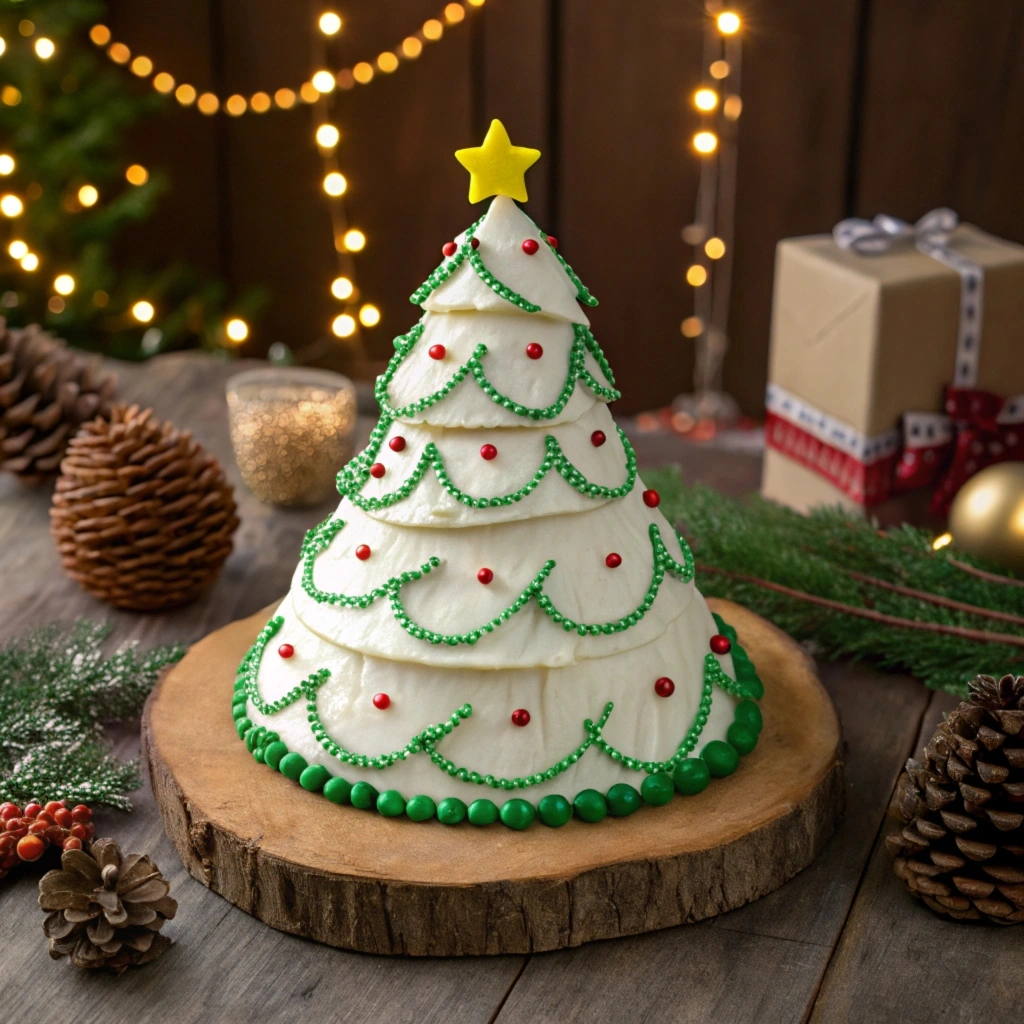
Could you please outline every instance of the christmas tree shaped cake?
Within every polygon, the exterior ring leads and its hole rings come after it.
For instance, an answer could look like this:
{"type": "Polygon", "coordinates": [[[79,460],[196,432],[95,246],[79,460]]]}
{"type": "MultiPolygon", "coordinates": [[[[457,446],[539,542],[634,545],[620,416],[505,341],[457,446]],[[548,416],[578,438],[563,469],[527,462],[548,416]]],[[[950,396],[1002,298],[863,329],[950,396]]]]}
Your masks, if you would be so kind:
{"type": "Polygon", "coordinates": [[[306,537],[290,591],[240,666],[232,704],[238,732],[257,761],[338,803],[419,821],[564,825],[573,815],[589,823],[701,791],[713,777],[730,774],[758,740],[762,686],[730,627],[712,615],[694,584],[694,559],[638,476],[634,452],[606,406],[620,394],[584,311],[597,304],[544,232],[514,203],[527,200],[523,174],[540,153],[512,145],[500,122],[494,121],[482,146],[455,154],[471,173],[470,202],[495,196],[484,216],[443,249],[444,260],[411,298],[424,312],[412,330],[395,340],[396,353],[375,387],[381,415],[367,448],[339,473],[340,506],[306,537]]]}

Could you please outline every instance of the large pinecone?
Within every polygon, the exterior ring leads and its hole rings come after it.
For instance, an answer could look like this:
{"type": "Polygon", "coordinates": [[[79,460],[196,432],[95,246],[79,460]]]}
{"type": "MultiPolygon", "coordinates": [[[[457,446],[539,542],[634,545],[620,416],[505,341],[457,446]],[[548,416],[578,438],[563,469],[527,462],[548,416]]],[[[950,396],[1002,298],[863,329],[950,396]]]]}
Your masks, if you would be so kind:
{"type": "Polygon", "coordinates": [[[84,358],[36,325],[10,329],[0,317],[0,468],[16,474],[26,480],[37,480],[56,474],[70,435],[85,421],[106,413],[116,385],[114,376],[102,373],[97,362],[84,358]]]}
{"type": "Polygon", "coordinates": [[[933,910],[960,919],[988,919],[996,923],[1013,924],[1024,921],[1024,677],[1006,676],[998,680],[983,675],[970,682],[970,696],[941,724],[925,749],[925,761],[910,760],[898,784],[890,811],[907,826],[886,840],[895,855],[895,873],[933,910]]]}
{"type": "Polygon", "coordinates": [[[49,940],[50,955],[55,959],[68,955],[75,966],[82,968],[106,968],[119,974],[131,965],[141,965],[155,959],[171,945],[171,940],[159,933],[165,921],[176,916],[177,902],[168,895],[169,886],[148,856],[136,854],[123,857],[119,846],[112,838],[94,841],[90,850],[66,850],[62,855],[62,868],[46,873],[39,882],[39,905],[49,913],[44,922],[44,931],[49,940]]]}
{"type": "Polygon", "coordinates": [[[150,409],[115,407],[108,418],[86,423],[69,443],[50,510],[51,526],[65,571],[88,591],[120,608],[143,611],[162,610],[188,603],[213,582],[232,549],[232,535],[238,524],[232,490],[219,464],[189,434],[152,418],[150,409]]]}

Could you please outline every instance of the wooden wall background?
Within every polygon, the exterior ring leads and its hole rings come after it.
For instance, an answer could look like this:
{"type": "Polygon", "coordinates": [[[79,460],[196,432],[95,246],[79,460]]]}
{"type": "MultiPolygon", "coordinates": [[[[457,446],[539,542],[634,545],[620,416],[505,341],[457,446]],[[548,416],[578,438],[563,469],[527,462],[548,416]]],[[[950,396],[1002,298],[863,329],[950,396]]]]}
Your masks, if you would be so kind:
{"type": "MultiPolygon", "coordinates": [[[[688,146],[694,121],[688,101],[699,76],[702,4],[695,0],[490,0],[399,72],[341,95],[341,163],[350,183],[347,204],[351,220],[368,233],[369,245],[357,259],[357,284],[383,311],[382,325],[363,334],[372,358],[387,358],[391,338],[416,320],[406,297],[438,262],[440,245],[476,217],[465,201],[466,175],[451,156],[454,148],[477,143],[491,116],[503,118],[514,140],[543,149],[544,159],[530,175],[530,214],[561,240],[562,250],[601,302],[593,324],[624,389],[621,412],[664,405],[692,381],[692,349],[677,326],[692,309],[680,228],[692,217],[698,169],[688,146]]],[[[726,384],[750,413],[762,409],[775,243],[785,236],[828,230],[842,216],[888,212],[911,219],[940,204],[991,231],[1024,242],[1024,211],[1018,182],[1024,150],[1024,2],[1009,0],[736,0],[745,25],[735,271],[726,384]]],[[[145,259],[182,255],[222,275],[236,290],[262,283],[274,296],[245,350],[260,355],[276,339],[299,349],[324,336],[336,308],[328,290],[335,263],[310,109],[233,119],[178,109],[140,131],[133,143],[142,160],[168,168],[175,185],[156,221],[132,241],[145,259]]],[[[346,19],[336,50],[345,65],[373,57],[440,12],[441,0],[112,0],[110,21],[116,35],[182,80],[226,93],[297,84],[309,76],[317,15],[328,5],[346,19]]],[[[333,342],[328,359],[344,363],[345,353],[333,342]]]]}

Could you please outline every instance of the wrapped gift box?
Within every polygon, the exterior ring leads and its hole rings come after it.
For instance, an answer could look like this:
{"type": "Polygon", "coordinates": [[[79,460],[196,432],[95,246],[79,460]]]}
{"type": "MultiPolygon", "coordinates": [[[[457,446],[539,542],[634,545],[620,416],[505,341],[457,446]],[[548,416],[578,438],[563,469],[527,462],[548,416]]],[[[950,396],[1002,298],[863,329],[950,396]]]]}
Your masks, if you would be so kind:
{"type": "Polygon", "coordinates": [[[987,459],[1024,455],[996,451],[1019,437],[1002,422],[1024,411],[982,392],[1006,398],[1024,393],[1024,248],[963,224],[937,242],[907,232],[876,254],[840,246],[832,235],[783,240],[777,248],[766,425],[766,455],[762,494],[804,511],[814,505],[840,503],[855,509],[892,505],[899,490],[913,484],[917,469],[950,457],[955,447],[958,417],[984,410],[1001,416],[1001,444],[986,433],[987,459]]]}

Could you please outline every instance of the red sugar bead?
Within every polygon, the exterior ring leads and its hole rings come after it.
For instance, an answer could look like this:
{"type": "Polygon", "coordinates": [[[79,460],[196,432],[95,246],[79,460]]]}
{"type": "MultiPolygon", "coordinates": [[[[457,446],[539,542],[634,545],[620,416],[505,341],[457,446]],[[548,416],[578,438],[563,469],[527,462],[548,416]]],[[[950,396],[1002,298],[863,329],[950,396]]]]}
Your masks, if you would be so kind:
{"type": "Polygon", "coordinates": [[[385,693],[379,693],[373,696],[372,701],[375,707],[380,710],[386,710],[390,705],[391,701],[389,695],[385,693]]]}
{"type": "Polygon", "coordinates": [[[591,436],[591,442],[594,447],[601,447],[606,441],[606,436],[604,432],[600,430],[595,430],[591,436]]]}
{"type": "Polygon", "coordinates": [[[47,814],[53,815],[58,810],[65,807],[65,803],[62,801],[50,801],[46,803],[44,810],[47,814]]]}
{"type": "Polygon", "coordinates": [[[81,840],[89,839],[91,826],[84,823],[76,823],[71,826],[70,832],[73,836],[81,840]]]}
{"type": "Polygon", "coordinates": [[[278,651],[279,656],[284,659],[290,659],[294,654],[294,648],[292,644],[284,643],[279,646],[278,651]]]}
{"type": "Polygon", "coordinates": [[[529,724],[531,716],[529,712],[525,709],[517,709],[512,712],[511,719],[512,723],[517,726],[523,727],[529,724]]]}
{"type": "Polygon", "coordinates": [[[36,801],[31,801],[24,807],[24,816],[30,818],[36,818],[43,809],[42,805],[36,801]]]}
{"type": "Polygon", "coordinates": [[[655,682],[654,687],[656,694],[661,697],[669,697],[674,693],[675,687],[674,683],[669,677],[661,677],[655,682]]]}
{"type": "Polygon", "coordinates": [[[489,461],[495,459],[498,453],[497,448],[492,444],[483,444],[480,450],[480,454],[482,458],[489,461]]]}
{"type": "Polygon", "coordinates": [[[478,239],[474,237],[471,241],[471,247],[475,250],[479,248],[480,243],[478,239]]]}
{"type": "Polygon", "coordinates": [[[369,546],[365,544],[362,544],[356,547],[355,552],[356,557],[360,560],[366,560],[370,558],[371,554],[371,550],[369,546]]]}
{"type": "Polygon", "coordinates": [[[382,463],[374,463],[369,470],[371,476],[378,479],[383,477],[386,473],[386,469],[382,463]]]}
{"type": "Polygon", "coordinates": [[[535,239],[529,238],[522,242],[522,249],[525,254],[529,255],[533,255],[537,253],[539,249],[539,244],[535,239]]]}
{"type": "Polygon", "coordinates": [[[74,822],[88,822],[92,817],[92,811],[86,804],[78,804],[71,811],[74,822]]]}
{"type": "Polygon", "coordinates": [[[729,653],[731,649],[731,642],[728,637],[721,634],[715,634],[710,639],[709,644],[711,651],[717,655],[724,655],[729,653]]]}
{"type": "Polygon", "coordinates": [[[68,836],[63,842],[62,849],[67,850],[78,850],[82,849],[82,840],[73,836],[68,836]]]}
{"type": "Polygon", "coordinates": [[[543,354],[543,348],[539,343],[531,342],[526,347],[526,353],[529,358],[535,360],[540,359],[543,354]]]}
{"type": "Polygon", "coordinates": [[[21,809],[12,802],[8,801],[0,805],[0,820],[6,821],[15,818],[21,817],[21,809]]]}
{"type": "Polygon", "coordinates": [[[480,583],[486,585],[491,583],[494,577],[493,571],[489,568],[480,568],[477,574],[477,578],[480,583]]]}
{"type": "Polygon", "coordinates": [[[556,237],[551,235],[547,235],[546,238],[547,242],[552,248],[557,249],[559,244],[556,237]]]}
{"type": "Polygon", "coordinates": [[[444,345],[436,344],[430,347],[428,351],[430,358],[437,360],[441,360],[445,358],[446,354],[446,349],[444,345]]]}
{"type": "Polygon", "coordinates": [[[18,856],[22,861],[31,862],[38,860],[44,853],[47,845],[45,841],[40,837],[36,835],[27,835],[19,840],[16,848],[18,856]]]}
{"type": "Polygon", "coordinates": [[[454,241],[448,241],[442,247],[442,252],[445,257],[452,257],[457,253],[458,247],[454,241]]]}
{"type": "Polygon", "coordinates": [[[621,565],[622,559],[620,554],[613,552],[608,554],[605,560],[606,565],[611,568],[615,568],[621,565]]]}
{"type": "Polygon", "coordinates": [[[403,451],[406,446],[406,441],[404,437],[400,436],[396,436],[389,441],[389,447],[392,451],[399,452],[403,451]]]}
{"type": "Polygon", "coordinates": [[[69,828],[73,823],[73,819],[71,811],[65,808],[63,808],[55,813],[54,817],[55,823],[63,828],[69,828]]]}
{"type": "Polygon", "coordinates": [[[646,506],[653,508],[657,507],[660,503],[660,495],[658,491],[653,489],[648,489],[643,492],[643,500],[646,506]]]}

